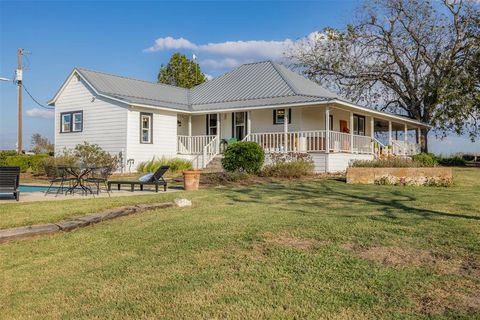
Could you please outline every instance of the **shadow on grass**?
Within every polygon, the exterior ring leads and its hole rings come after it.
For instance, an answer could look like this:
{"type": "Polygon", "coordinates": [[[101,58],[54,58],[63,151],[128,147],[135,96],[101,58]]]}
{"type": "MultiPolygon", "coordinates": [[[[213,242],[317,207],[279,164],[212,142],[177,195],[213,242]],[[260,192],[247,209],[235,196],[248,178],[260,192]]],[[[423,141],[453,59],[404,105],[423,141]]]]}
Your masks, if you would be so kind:
{"type": "MultiPolygon", "coordinates": [[[[300,207],[306,207],[317,208],[321,207],[333,210],[337,209],[339,204],[346,206],[363,205],[369,205],[373,207],[377,210],[383,210],[385,216],[391,219],[397,219],[396,213],[404,213],[417,215],[423,218],[441,217],[458,218],[472,220],[480,220],[479,216],[470,215],[458,213],[451,213],[409,206],[408,202],[414,202],[418,200],[415,196],[407,194],[399,190],[381,189],[372,194],[370,190],[344,184],[335,179],[313,183],[285,184],[275,182],[267,185],[226,189],[225,194],[229,199],[235,202],[248,203],[256,203],[271,204],[272,206],[286,204],[291,205],[293,210],[302,213],[311,213],[311,211],[303,210],[300,207]]],[[[353,212],[350,217],[357,216],[353,212]]]]}

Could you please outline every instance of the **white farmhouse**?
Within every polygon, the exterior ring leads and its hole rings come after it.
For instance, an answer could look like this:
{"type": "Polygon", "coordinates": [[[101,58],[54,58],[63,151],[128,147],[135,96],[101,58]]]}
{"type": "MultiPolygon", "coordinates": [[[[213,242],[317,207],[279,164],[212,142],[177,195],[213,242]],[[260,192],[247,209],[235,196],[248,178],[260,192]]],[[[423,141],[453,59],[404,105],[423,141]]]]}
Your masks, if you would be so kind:
{"type": "Polygon", "coordinates": [[[219,77],[190,89],[185,89],[172,86],[127,78],[79,68],[74,69],[49,104],[55,107],[55,150],[60,151],[85,141],[97,144],[112,154],[122,153],[125,167],[128,162],[134,170],[139,163],[157,157],[180,157],[190,159],[196,168],[204,168],[216,157],[220,155],[226,143],[232,139],[254,141],[260,144],[266,152],[306,152],[312,154],[317,172],[344,171],[352,159],[373,159],[384,148],[396,154],[409,155],[419,152],[420,129],[430,127],[425,124],[408,118],[374,110],[351,103],[298,74],[275,62],[266,61],[243,65],[219,77]]]}

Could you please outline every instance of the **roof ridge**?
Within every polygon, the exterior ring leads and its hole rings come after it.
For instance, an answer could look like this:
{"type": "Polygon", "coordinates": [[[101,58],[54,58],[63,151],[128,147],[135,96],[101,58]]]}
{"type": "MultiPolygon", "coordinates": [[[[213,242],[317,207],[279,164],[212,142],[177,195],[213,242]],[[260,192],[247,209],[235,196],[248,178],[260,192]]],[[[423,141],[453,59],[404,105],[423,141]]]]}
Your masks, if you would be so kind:
{"type": "Polygon", "coordinates": [[[154,82],[146,80],[136,79],[131,77],[123,76],[118,75],[101,71],[94,70],[86,68],[80,67],[75,67],[76,70],[82,71],[82,70],[96,73],[125,79],[130,80],[147,83],[155,85],[184,90],[190,90],[185,88],[184,88],[177,86],[154,82]]]}
{"type": "Polygon", "coordinates": [[[271,61],[270,62],[273,67],[281,77],[287,84],[296,95],[298,95],[300,94],[298,90],[289,80],[285,75],[281,69],[277,67],[277,65],[278,63],[271,61]]]}

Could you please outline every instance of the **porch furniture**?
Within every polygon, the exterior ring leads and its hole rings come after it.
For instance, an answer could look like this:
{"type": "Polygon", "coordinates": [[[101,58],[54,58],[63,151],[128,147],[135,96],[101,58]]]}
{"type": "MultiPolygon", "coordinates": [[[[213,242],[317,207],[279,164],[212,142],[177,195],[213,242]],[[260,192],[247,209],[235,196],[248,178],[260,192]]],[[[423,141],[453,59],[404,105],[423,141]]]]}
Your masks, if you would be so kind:
{"type": "Polygon", "coordinates": [[[74,181],[73,185],[67,189],[65,193],[73,194],[77,188],[82,190],[82,193],[88,193],[93,194],[92,190],[88,185],[84,184],[84,177],[88,176],[92,170],[96,169],[95,167],[73,166],[60,166],[60,168],[64,170],[73,177],[74,181]]]}
{"type": "Polygon", "coordinates": [[[20,171],[20,167],[16,167],[2,166],[0,169],[0,193],[12,194],[15,197],[16,201],[19,201],[20,192],[19,189],[20,171]]]}
{"type": "Polygon", "coordinates": [[[60,192],[64,193],[64,189],[68,189],[72,186],[72,182],[76,179],[70,175],[65,169],[64,167],[52,166],[45,166],[45,171],[50,183],[48,188],[45,193],[45,196],[50,193],[52,188],[56,188],[56,197],[60,192]],[[68,186],[65,185],[68,184],[68,186]]]}
{"type": "Polygon", "coordinates": [[[93,168],[90,173],[90,177],[88,177],[83,181],[85,181],[90,184],[90,183],[95,185],[97,196],[99,193],[102,185],[104,187],[110,197],[109,189],[107,185],[108,178],[111,176],[113,170],[112,166],[106,166],[104,167],[93,168]]]}
{"type": "Polygon", "coordinates": [[[140,191],[143,191],[143,187],[146,185],[150,185],[155,186],[155,192],[158,192],[158,187],[163,186],[165,191],[167,191],[167,183],[163,177],[163,176],[168,170],[171,166],[161,166],[152,176],[149,180],[145,181],[136,180],[134,181],[130,180],[108,181],[107,183],[108,187],[108,191],[111,191],[111,185],[117,185],[118,190],[120,190],[122,185],[130,185],[131,192],[134,192],[135,185],[140,185],[140,191]]]}

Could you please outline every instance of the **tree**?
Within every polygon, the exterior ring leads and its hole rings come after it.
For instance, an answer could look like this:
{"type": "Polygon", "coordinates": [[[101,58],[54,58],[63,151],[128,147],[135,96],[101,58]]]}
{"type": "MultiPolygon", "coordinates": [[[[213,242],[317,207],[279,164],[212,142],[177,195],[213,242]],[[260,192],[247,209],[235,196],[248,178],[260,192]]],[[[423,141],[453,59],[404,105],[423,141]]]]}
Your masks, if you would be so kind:
{"type": "Polygon", "coordinates": [[[32,151],[37,154],[45,153],[48,154],[53,154],[54,150],[54,145],[45,137],[38,133],[36,133],[32,135],[31,139],[32,151]]]}
{"type": "Polygon", "coordinates": [[[177,86],[185,88],[191,88],[206,81],[207,80],[204,74],[201,70],[199,65],[195,61],[189,60],[186,56],[182,54],[177,52],[172,55],[168,64],[161,66],[158,76],[158,82],[161,83],[177,86]]]}
{"type": "MultiPolygon", "coordinates": [[[[378,109],[385,110],[431,124],[439,135],[445,136],[447,132],[469,133],[472,140],[480,134],[479,120],[479,77],[478,68],[479,46],[478,17],[480,13],[477,4],[460,0],[447,0],[432,3],[420,0],[375,0],[366,2],[358,9],[358,15],[353,24],[347,26],[345,31],[328,28],[295,47],[288,55],[294,61],[294,65],[302,70],[308,77],[358,103],[366,103],[378,109]]],[[[422,149],[427,152],[427,135],[429,130],[422,130],[422,149]]]]}

